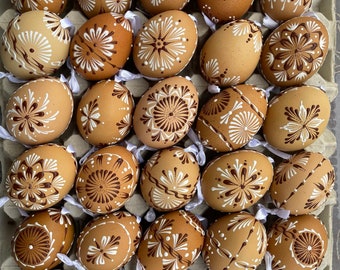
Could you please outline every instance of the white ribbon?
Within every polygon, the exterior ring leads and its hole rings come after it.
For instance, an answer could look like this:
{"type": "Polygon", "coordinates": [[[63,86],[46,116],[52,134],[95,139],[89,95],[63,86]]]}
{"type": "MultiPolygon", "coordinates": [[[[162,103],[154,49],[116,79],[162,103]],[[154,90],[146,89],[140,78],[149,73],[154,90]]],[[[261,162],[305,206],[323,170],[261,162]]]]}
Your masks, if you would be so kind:
{"type": "Polygon", "coordinates": [[[192,129],[190,129],[187,135],[194,144],[191,145],[184,149],[185,152],[189,152],[193,154],[195,156],[198,163],[201,166],[205,165],[206,161],[206,156],[204,150],[204,148],[197,135],[192,129]]]}
{"type": "Polygon", "coordinates": [[[57,256],[61,262],[62,262],[66,265],[68,266],[75,267],[75,269],[80,270],[85,270],[85,269],[82,265],[78,260],[72,260],[66,255],[61,253],[57,253],[57,256]]]}
{"type": "Polygon", "coordinates": [[[290,154],[283,152],[277,149],[272,146],[267,142],[265,141],[261,141],[257,139],[254,138],[250,140],[247,145],[249,146],[247,147],[254,148],[259,146],[263,146],[264,147],[272,153],[279,157],[283,158],[284,159],[288,159],[292,156],[290,154]]]}
{"type": "Polygon", "coordinates": [[[19,212],[22,217],[28,217],[29,215],[26,211],[19,207],[17,208],[19,212]]]}
{"type": "Polygon", "coordinates": [[[273,208],[275,209],[270,209],[261,204],[258,204],[258,208],[259,208],[255,216],[256,219],[260,221],[266,222],[267,218],[267,217],[269,214],[277,216],[283,219],[288,219],[289,215],[290,215],[290,211],[285,209],[273,208]]]}
{"type": "Polygon", "coordinates": [[[302,17],[313,17],[319,20],[321,19],[319,17],[315,12],[311,11],[307,11],[300,16],[302,17]]]}
{"type": "Polygon", "coordinates": [[[66,151],[72,154],[75,154],[76,152],[73,146],[74,145],[69,145],[66,147],[66,151]]]}
{"type": "Polygon", "coordinates": [[[185,206],[185,210],[190,211],[191,211],[198,206],[201,205],[204,200],[202,192],[200,178],[196,186],[196,193],[193,199],[186,205],[185,206]]]}
{"type": "Polygon", "coordinates": [[[188,14],[191,19],[193,20],[196,25],[197,25],[197,21],[196,17],[190,14],[188,14]]]}
{"type": "Polygon", "coordinates": [[[142,152],[145,151],[157,151],[157,149],[150,147],[146,145],[141,145],[143,146],[138,147],[135,145],[127,141],[124,141],[125,146],[127,150],[134,154],[134,155],[139,163],[143,163],[144,162],[144,158],[142,156],[142,152]]]}
{"type": "Polygon", "coordinates": [[[266,251],[265,255],[264,259],[265,257],[265,264],[266,270],[272,270],[272,266],[273,256],[269,253],[271,252],[266,251]]]}
{"type": "Polygon", "coordinates": [[[133,33],[135,37],[136,35],[142,27],[143,26],[143,22],[140,16],[129,10],[124,14],[125,19],[127,19],[130,23],[133,30],[133,33]]]}
{"type": "Polygon", "coordinates": [[[76,72],[74,68],[72,66],[70,60],[70,59],[68,56],[66,63],[67,68],[70,70],[70,74],[69,78],[65,78],[62,74],[60,78],[65,84],[66,82],[68,86],[71,90],[73,94],[79,94],[80,92],[80,86],[78,81],[76,77],[76,72]]]}
{"type": "Polygon", "coordinates": [[[217,31],[216,30],[216,24],[211,20],[209,18],[206,14],[202,12],[202,15],[204,20],[206,24],[210,29],[213,32],[217,31]]]}
{"type": "Polygon", "coordinates": [[[209,87],[207,88],[209,93],[214,94],[220,93],[221,92],[221,88],[220,87],[216,85],[211,84],[207,86],[209,87]]]}
{"type": "Polygon", "coordinates": [[[204,230],[205,232],[207,229],[209,224],[207,218],[204,217],[199,215],[195,215],[199,220],[201,223],[204,230]]]}
{"type": "Polygon", "coordinates": [[[266,28],[270,29],[274,29],[278,27],[279,26],[279,22],[278,22],[270,17],[268,14],[265,14],[264,19],[263,17],[262,23],[266,28]]]}
{"type": "Polygon", "coordinates": [[[155,211],[151,206],[145,215],[144,218],[146,221],[151,223],[152,222],[156,219],[156,215],[155,211]]]}
{"type": "Polygon", "coordinates": [[[95,146],[92,146],[87,153],[83,154],[85,155],[81,157],[79,161],[79,165],[83,165],[90,155],[94,153],[94,152],[98,150],[99,149],[95,146]]]}
{"type": "Polygon", "coordinates": [[[5,197],[1,197],[0,200],[0,208],[1,208],[9,201],[9,197],[7,196],[3,196],[5,197]]]}
{"type": "Polygon", "coordinates": [[[5,78],[7,78],[10,82],[15,83],[24,83],[28,82],[28,80],[24,80],[16,78],[13,74],[5,72],[0,72],[0,79],[5,78]]]}
{"type": "Polygon", "coordinates": [[[262,89],[264,92],[267,99],[268,100],[271,94],[271,93],[275,94],[275,95],[280,93],[281,89],[278,87],[274,86],[270,86],[265,89],[262,89]]]}
{"type": "Polygon", "coordinates": [[[66,17],[62,19],[61,18],[60,23],[62,28],[67,29],[69,30],[71,37],[74,35],[75,31],[75,27],[72,22],[71,22],[69,18],[66,17]]]}
{"type": "Polygon", "coordinates": [[[15,142],[17,142],[16,138],[11,135],[4,127],[0,126],[0,138],[8,140],[15,142]]]}
{"type": "Polygon", "coordinates": [[[71,214],[71,213],[64,205],[61,209],[61,213],[62,215],[66,215],[71,214]]]}
{"type": "Polygon", "coordinates": [[[138,258],[137,259],[136,266],[136,270],[145,270],[145,269],[138,258]]]}
{"type": "Polygon", "coordinates": [[[145,76],[144,75],[139,73],[137,74],[131,72],[127,70],[122,69],[121,68],[115,76],[114,79],[116,82],[122,82],[129,81],[137,79],[144,78],[152,81],[161,80],[161,78],[156,78],[145,76]]]}
{"type": "Polygon", "coordinates": [[[91,212],[85,208],[80,203],[74,199],[71,195],[67,194],[64,198],[64,200],[72,205],[76,206],[77,207],[80,209],[85,213],[93,217],[96,217],[97,215],[91,212]]]}

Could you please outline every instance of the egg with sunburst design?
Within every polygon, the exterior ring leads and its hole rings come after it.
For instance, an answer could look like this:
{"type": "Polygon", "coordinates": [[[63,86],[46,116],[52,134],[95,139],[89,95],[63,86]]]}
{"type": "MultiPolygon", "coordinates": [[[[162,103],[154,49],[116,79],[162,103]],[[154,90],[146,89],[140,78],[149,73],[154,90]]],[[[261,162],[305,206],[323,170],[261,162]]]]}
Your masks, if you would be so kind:
{"type": "Polygon", "coordinates": [[[146,145],[158,149],[170,147],[178,143],[189,131],[194,121],[197,114],[198,104],[198,95],[195,85],[189,80],[180,76],[174,76],[160,81],[146,91],[138,102],[135,109],[133,117],[133,127],[136,134],[140,141],[146,145]]]}
{"type": "Polygon", "coordinates": [[[2,37],[1,50],[1,58],[4,68],[18,78],[26,80],[33,79],[53,74],[65,63],[69,50],[71,38],[69,29],[66,28],[66,22],[56,14],[52,12],[40,10],[34,10],[25,12],[13,18],[9,23],[2,37]]]}
{"type": "Polygon", "coordinates": [[[14,259],[20,268],[24,270],[35,269],[39,270],[48,269],[52,269],[62,262],[57,258],[57,253],[67,254],[70,250],[75,236],[75,231],[74,222],[71,216],[67,214],[63,214],[60,209],[50,208],[49,209],[34,213],[22,221],[12,237],[12,253],[14,259]]]}
{"type": "Polygon", "coordinates": [[[132,195],[136,188],[139,175],[139,170],[138,163],[133,154],[124,147],[115,145],[113,146],[107,146],[96,151],[88,157],[82,165],[77,175],[75,186],[77,197],[79,201],[85,208],[94,213],[104,214],[113,212],[121,208],[124,204],[132,195]]]}

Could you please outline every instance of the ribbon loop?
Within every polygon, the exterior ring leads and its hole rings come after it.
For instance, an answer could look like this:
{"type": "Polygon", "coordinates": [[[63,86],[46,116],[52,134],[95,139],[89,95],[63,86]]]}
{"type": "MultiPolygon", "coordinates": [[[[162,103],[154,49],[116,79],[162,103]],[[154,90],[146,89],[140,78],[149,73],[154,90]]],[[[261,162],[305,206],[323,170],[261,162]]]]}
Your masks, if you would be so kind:
{"type": "Polygon", "coordinates": [[[14,141],[12,142],[17,142],[16,138],[11,135],[4,127],[0,126],[0,138],[7,140],[14,141]]]}
{"type": "Polygon", "coordinates": [[[185,210],[190,211],[191,211],[198,206],[202,204],[204,200],[201,187],[201,183],[200,180],[199,180],[196,186],[196,193],[193,199],[186,205],[185,206],[185,210]]]}
{"type": "Polygon", "coordinates": [[[208,84],[208,92],[212,94],[216,94],[221,92],[221,88],[219,86],[210,84],[209,86],[208,84]]]}
{"type": "Polygon", "coordinates": [[[151,206],[145,215],[144,218],[146,221],[151,223],[152,222],[156,219],[156,215],[155,211],[151,206]]]}
{"type": "Polygon", "coordinates": [[[133,33],[135,37],[136,35],[142,27],[143,26],[143,22],[140,16],[129,10],[124,14],[125,19],[127,19],[130,23],[133,30],[133,33]]]}
{"type": "Polygon", "coordinates": [[[206,24],[210,29],[213,32],[217,31],[216,30],[216,24],[211,20],[210,19],[206,14],[202,12],[202,15],[204,20],[206,24]]]}
{"type": "Polygon", "coordinates": [[[270,29],[274,29],[278,27],[279,25],[279,23],[275,20],[271,18],[268,14],[265,14],[264,19],[263,17],[262,23],[266,28],[270,29]]]}
{"type": "Polygon", "coordinates": [[[259,210],[257,212],[255,216],[256,219],[260,221],[266,222],[267,218],[267,217],[269,214],[278,216],[279,217],[283,219],[287,219],[289,217],[290,213],[290,211],[285,209],[276,208],[272,209],[270,209],[261,204],[258,204],[258,206],[259,210]]]}
{"type": "Polygon", "coordinates": [[[90,155],[94,153],[94,152],[98,150],[99,149],[95,146],[92,146],[90,150],[86,153],[85,154],[84,156],[80,158],[79,163],[79,165],[83,165],[90,155]]]}
{"type": "Polygon", "coordinates": [[[77,207],[83,211],[85,213],[93,217],[96,217],[97,215],[91,212],[85,208],[77,201],[70,195],[69,194],[64,197],[64,199],[65,201],[77,207]]]}
{"type": "Polygon", "coordinates": [[[250,140],[247,145],[248,147],[253,148],[260,146],[262,146],[266,148],[269,151],[275,155],[282,158],[286,160],[291,158],[291,154],[286,153],[279,150],[270,145],[269,143],[265,141],[261,141],[255,138],[254,138],[250,140]]]}
{"type": "Polygon", "coordinates": [[[272,270],[272,268],[273,256],[269,253],[271,252],[266,251],[265,256],[265,264],[266,270],[272,270]]]}
{"type": "Polygon", "coordinates": [[[28,82],[28,80],[24,80],[17,78],[12,74],[7,72],[0,72],[0,79],[5,78],[7,78],[10,82],[15,83],[19,83],[17,84],[24,83],[28,82]]]}
{"type": "Polygon", "coordinates": [[[196,133],[191,129],[190,129],[187,135],[194,144],[189,146],[188,147],[184,149],[185,150],[183,151],[190,152],[195,155],[196,158],[199,165],[201,166],[205,165],[206,161],[206,157],[203,144],[200,141],[196,133]]]}
{"type": "Polygon", "coordinates": [[[3,196],[5,197],[1,197],[0,200],[0,208],[1,208],[9,201],[9,197],[7,196],[3,196]]]}
{"type": "Polygon", "coordinates": [[[85,270],[85,269],[78,260],[72,260],[66,255],[61,253],[57,253],[57,256],[61,262],[63,262],[65,265],[69,266],[74,267],[78,270],[85,270]]]}

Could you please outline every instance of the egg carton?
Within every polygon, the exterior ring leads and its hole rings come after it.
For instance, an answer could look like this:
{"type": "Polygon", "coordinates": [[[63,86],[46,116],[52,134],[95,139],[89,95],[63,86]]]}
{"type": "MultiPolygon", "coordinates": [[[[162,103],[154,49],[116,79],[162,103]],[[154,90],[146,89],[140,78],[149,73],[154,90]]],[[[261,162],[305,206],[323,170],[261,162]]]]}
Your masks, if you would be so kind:
{"type": "MultiPolygon", "coordinates": [[[[325,25],[328,30],[330,37],[329,51],[324,63],[319,72],[309,79],[306,84],[322,87],[326,92],[330,100],[334,101],[338,94],[338,86],[335,81],[335,55],[336,21],[335,6],[336,0],[314,0],[311,9],[325,25]]],[[[10,245],[11,237],[22,219],[20,212],[11,202],[7,202],[4,207],[0,209],[0,269],[5,270],[19,269],[11,256],[10,245]]],[[[338,160],[336,154],[336,137],[340,135],[336,133],[337,126],[335,102],[332,102],[331,118],[327,129],[318,140],[306,148],[306,150],[320,152],[330,158],[337,171],[338,160]]],[[[324,206],[315,212],[325,225],[329,234],[329,246],[324,260],[319,269],[329,270],[333,269],[333,251],[334,242],[332,222],[333,216],[333,207],[336,203],[337,194],[334,190],[324,206]]],[[[11,162],[25,150],[24,146],[9,140],[0,140],[0,197],[5,196],[4,181],[11,162]]],[[[71,121],[70,127],[55,141],[66,146],[72,145],[75,152],[76,158],[80,158],[90,150],[91,146],[81,138],[78,132],[74,121],[71,121]]],[[[189,76],[198,90],[201,100],[204,100],[208,84],[201,76],[197,62],[198,58],[196,53],[192,60],[180,75],[189,76]]],[[[0,79],[0,117],[1,125],[5,127],[5,120],[3,116],[5,105],[11,93],[17,89],[20,85],[12,83],[6,79],[0,79]]],[[[148,207],[137,190],[125,205],[125,209],[138,216],[142,216],[148,211],[148,207]]],[[[1,1],[0,10],[0,36],[4,32],[9,22],[17,13],[9,1],[1,1]]],[[[201,14],[196,10],[190,10],[193,0],[186,8],[197,20],[199,39],[197,52],[211,32],[205,23],[201,14]]],[[[153,83],[142,78],[126,82],[126,86],[137,100],[153,83]]],[[[77,29],[88,19],[77,9],[70,6],[65,12],[64,16],[68,17],[77,29]]],[[[66,203],[67,207],[71,212],[76,222],[78,232],[88,217],[76,207],[66,203]]],[[[255,0],[252,9],[243,17],[262,23],[263,15],[260,11],[259,1],[255,0]]],[[[245,82],[266,89],[269,85],[257,71],[245,82]]],[[[91,84],[85,80],[77,76],[81,91],[75,97],[75,102],[79,101],[81,95],[91,84]]],[[[209,207],[204,203],[193,209],[194,213],[200,215],[209,212],[209,207]]],[[[204,260],[200,257],[190,269],[195,270],[207,269],[204,260]]],[[[123,268],[126,269],[136,269],[136,256],[123,268]]],[[[138,144],[138,139],[133,134],[126,139],[131,143],[138,144]]],[[[265,37],[270,30],[263,26],[262,31],[265,37]]],[[[189,139],[183,139],[183,145],[191,144],[189,139]]],[[[141,12],[133,10],[145,20],[147,19],[141,12]]],[[[73,269],[63,264],[62,269],[73,269]]],[[[258,151],[265,152],[265,148],[259,147],[258,151]]],[[[71,253],[71,258],[75,258],[74,249],[71,253]]],[[[1,62],[0,70],[4,71],[1,62]]],[[[264,269],[263,264],[258,269],[264,269]]]]}

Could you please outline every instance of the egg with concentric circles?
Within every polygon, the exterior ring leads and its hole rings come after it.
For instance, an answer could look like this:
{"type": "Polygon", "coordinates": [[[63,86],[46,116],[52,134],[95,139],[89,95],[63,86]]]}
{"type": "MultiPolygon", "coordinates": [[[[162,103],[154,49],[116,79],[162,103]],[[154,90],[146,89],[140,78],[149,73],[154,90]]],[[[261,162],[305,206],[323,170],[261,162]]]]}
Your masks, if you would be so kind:
{"type": "Polygon", "coordinates": [[[37,78],[44,76],[51,75],[55,72],[65,63],[69,50],[71,38],[69,30],[65,26],[65,24],[59,16],[52,12],[40,10],[33,10],[18,15],[11,20],[2,36],[1,51],[1,58],[4,68],[18,78],[26,80],[37,78]]]}

